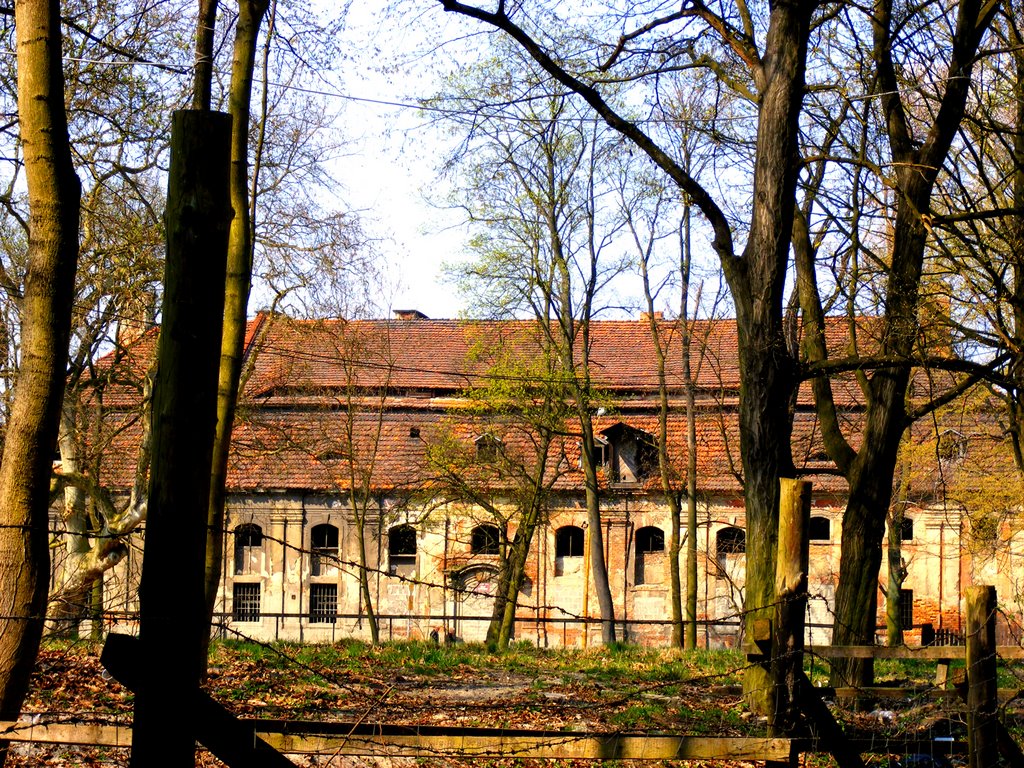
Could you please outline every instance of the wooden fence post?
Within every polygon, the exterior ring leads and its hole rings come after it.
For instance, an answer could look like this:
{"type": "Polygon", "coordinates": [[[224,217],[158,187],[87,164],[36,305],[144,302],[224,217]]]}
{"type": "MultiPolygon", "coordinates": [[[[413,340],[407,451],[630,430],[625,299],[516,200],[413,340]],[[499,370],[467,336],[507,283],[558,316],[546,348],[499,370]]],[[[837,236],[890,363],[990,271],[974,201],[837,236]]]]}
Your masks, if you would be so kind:
{"type": "Polygon", "coordinates": [[[775,591],[775,611],[772,629],[772,645],[771,654],[772,704],[769,716],[769,733],[773,736],[792,736],[799,722],[800,708],[798,698],[802,673],[809,560],[808,532],[811,498],[811,482],[782,478],[780,482],[780,510],[775,591]]]}
{"type": "Polygon", "coordinates": [[[996,591],[994,586],[976,586],[966,589],[966,666],[968,689],[968,743],[970,768],[988,768],[997,764],[999,751],[999,723],[997,719],[997,694],[995,629],[996,591]]]}
{"type": "Polygon", "coordinates": [[[194,766],[196,741],[195,704],[204,663],[202,634],[210,632],[203,591],[208,508],[223,312],[228,227],[232,214],[228,192],[230,115],[203,111],[177,111],[172,118],[171,159],[165,220],[167,247],[163,312],[152,413],[152,455],[142,576],[139,590],[141,666],[134,708],[131,766],[194,766]]]}

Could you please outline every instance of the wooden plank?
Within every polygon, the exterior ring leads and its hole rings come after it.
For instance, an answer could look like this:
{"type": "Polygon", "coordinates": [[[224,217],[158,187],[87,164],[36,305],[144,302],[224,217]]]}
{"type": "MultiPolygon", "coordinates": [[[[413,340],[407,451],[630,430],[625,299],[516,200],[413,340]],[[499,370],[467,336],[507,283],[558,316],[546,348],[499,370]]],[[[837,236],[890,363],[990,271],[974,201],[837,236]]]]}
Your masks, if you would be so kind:
{"type": "Polygon", "coordinates": [[[293,754],[333,754],[351,756],[375,756],[438,757],[449,756],[472,757],[508,757],[542,759],[610,759],[659,760],[682,759],[789,760],[791,753],[790,739],[620,735],[600,736],[570,733],[541,736],[517,736],[510,732],[500,736],[483,735],[447,736],[420,734],[372,734],[338,735],[279,733],[257,730],[258,736],[281,752],[293,754]]]}
{"type": "MultiPolygon", "coordinates": [[[[575,759],[625,759],[648,760],[683,759],[785,760],[791,756],[790,739],[623,735],[605,735],[573,732],[519,735],[515,731],[457,734],[458,730],[473,731],[478,729],[451,729],[449,734],[408,732],[402,733],[381,733],[325,734],[288,732],[288,726],[279,724],[272,730],[255,726],[254,733],[279,751],[294,754],[334,754],[352,756],[390,756],[431,757],[446,756],[575,759]]],[[[0,722],[0,733],[9,741],[121,747],[131,746],[131,727],[85,724],[35,724],[20,722],[0,722]]]]}
{"type": "MultiPolygon", "coordinates": [[[[841,698],[865,694],[872,697],[881,698],[916,698],[925,697],[935,700],[962,700],[963,696],[956,688],[944,689],[909,687],[897,687],[872,686],[859,688],[832,688],[826,687],[816,688],[823,696],[841,698]]],[[[1021,689],[1012,689],[1002,688],[997,690],[997,697],[1000,704],[1004,704],[1022,695],[1021,689]]]]}
{"type": "MultiPolygon", "coordinates": [[[[857,658],[933,660],[937,661],[963,660],[966,655],[966,646],[934,646],[914,647],[900,646],[896,647],[876,646],[844,646],[816,645],[805,647],[805,653],[824,658],[857,658]]],[[[996,646],[996,656],[1003,660],[1024,660],[1024,646],[996,646]]],[[[756,648],[750,647],[746,649],[752,653],[758,652],[756,648]]]]}
{"type": "Polygon", "coordinates": [[[8,741],[113,747],[131,747],[132,729],[128,726],[89,724],[41,723],[36,724],[19,721],[0,721],[0,735],[8,741]]]}

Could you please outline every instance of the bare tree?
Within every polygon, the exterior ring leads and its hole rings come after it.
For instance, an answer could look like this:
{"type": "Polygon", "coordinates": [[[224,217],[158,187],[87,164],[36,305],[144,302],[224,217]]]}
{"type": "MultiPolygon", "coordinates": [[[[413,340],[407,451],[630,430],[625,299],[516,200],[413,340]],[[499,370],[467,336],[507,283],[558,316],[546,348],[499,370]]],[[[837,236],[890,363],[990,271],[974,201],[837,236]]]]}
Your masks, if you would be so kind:
{"type": "MultiPolygon", "coordinates": [[[[580,96],[604,121],[652,159],[693,202],[707,220],[713,233],[712,243],[730,287],[737,316],[741,376],[740,423],[749,542],[746,596],[749,620],[772,599],[778,508],[778,477],[793,474],[789,443],[791,424],[787,405],[796,382],[794,362],[784,334],[782,304],[797,179],[797,135],[804,88],[809,37],[818,3],[812,0],[775,4],[756,19],[747,3],[700,5],[642,16],[636,13],[597,29],[587,30],[591,38],[605,32],[615,36],[607,41],[594,40],[591,49],[601,52],[598,64],[572,57],[565,40],[575,21],[548,4],[543,9],[499,3],[494,11],[455,0],[441,0],[444,10],[479,20],[515,40],[557,84],[580,96]],[[735,246],[735,227],[707,187],[685,170],[659,138],[613,105],[605,83],[622,79],[640,83],[648,73],[656,77],[667,67],[691,66],[695,64],[741,74],[733,81],[749,93],[757,126],[751,174],[753,188],[744,248],[735,246]],[[714,35],[723,43],[724,63],[707,54],[700,36],[714,35]]],[[[744,686],[765,706],[765,680],[757,672],[749,674],[744,686]]]]}

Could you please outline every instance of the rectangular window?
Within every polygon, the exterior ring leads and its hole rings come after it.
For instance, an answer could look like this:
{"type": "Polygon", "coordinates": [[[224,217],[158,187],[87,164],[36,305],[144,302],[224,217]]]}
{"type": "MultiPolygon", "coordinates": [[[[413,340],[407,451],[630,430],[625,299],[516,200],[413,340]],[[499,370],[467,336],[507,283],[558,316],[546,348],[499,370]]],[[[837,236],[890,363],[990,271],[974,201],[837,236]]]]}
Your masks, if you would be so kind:
{"type": "Polygon", "coordinates": [[[900,618],[902,629],[907,630],[913,628],[913,590],[900,589],[899,596],[900,618]]]}
{"type": "Polygon", "coordinates": [[[255,622],[260,620],[260,584],[246,583],[234,583],[233,588],[233,619],[237,622],[255,622]]]}
{"type": "Polygon", "coordinates": [[[310,584],[310,614],[309,619],[311,623],[335,623],[337,614],[337,584],[310,584]]]}

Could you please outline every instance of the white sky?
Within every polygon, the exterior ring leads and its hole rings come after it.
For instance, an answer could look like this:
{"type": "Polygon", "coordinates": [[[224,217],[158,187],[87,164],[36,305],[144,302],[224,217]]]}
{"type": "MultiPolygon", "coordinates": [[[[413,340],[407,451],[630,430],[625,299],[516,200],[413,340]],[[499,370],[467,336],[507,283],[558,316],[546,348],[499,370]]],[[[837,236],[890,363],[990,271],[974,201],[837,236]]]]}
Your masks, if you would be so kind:
{"type": "Polygon", "coordinates": [[[366,231],[375,239],[387,276],[394,287],[392,297],[381,296],[381,304],[392,309],[416,309],[433,318],[454,318],[464,308],[453,285],[442,284],[442,263],[462,258],[462,245],[469,236],[458,212],[438,207],[445,201],[436,170],[446,146],[441,131],[416,109],[373,102],[388,102],[408,105],[437,92],[440,73],[450,64],[444,52],[415,60],[408,53],[425,47],[423,34],[436,23],[445,23],[444,14],[428,5],[421,25],[405,26],[381,12],[376,4],[355,4],[349,12],[346,37],[351,40],[352,66],[342,73],[344,91],[354,98],[344,106],[342,133],[349,139],[350,155],[339,163],[335,172],[344,186],[344,203],[359,211],[366,231]],[[438,205],[428,203],[428,194],[438,205]]]}

